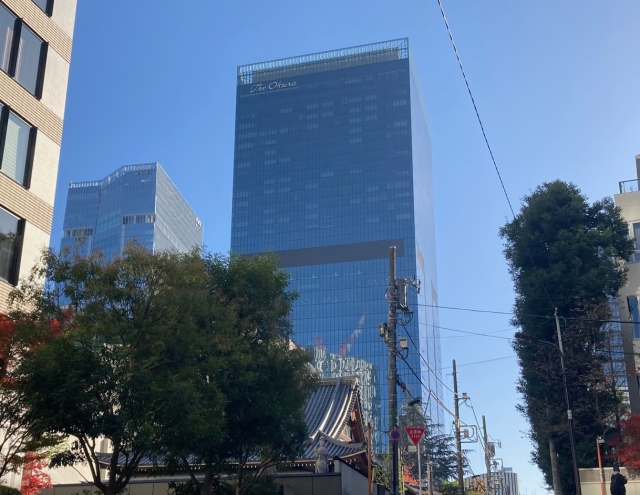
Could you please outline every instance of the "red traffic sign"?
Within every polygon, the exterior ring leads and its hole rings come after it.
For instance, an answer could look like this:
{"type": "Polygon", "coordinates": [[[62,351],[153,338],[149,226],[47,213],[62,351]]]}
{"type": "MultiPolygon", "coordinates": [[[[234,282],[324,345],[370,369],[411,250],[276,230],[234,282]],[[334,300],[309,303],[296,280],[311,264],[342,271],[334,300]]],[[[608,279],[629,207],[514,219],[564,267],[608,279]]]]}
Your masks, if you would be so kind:
{"type": "Polygon", "coordinates": [[[393,441],[399,441],[401,437],[401,433],[398,430],[394,429],[389,433],[390,437],[393,441]]]}
{"type": "Polygon", "coordinates": [[[621,433],[617,428],[613,427],[609,427],[604,431],[603,436],[605,443],[609,446],[613,447],[617,445],[622,439],[621,433]]]}
{"type": "Polygon", "coordinates": [[[413,444],[417,446],[423,436],[425,431],[425,427],[406,427],[405,430],[409,438],[413,444]]]}

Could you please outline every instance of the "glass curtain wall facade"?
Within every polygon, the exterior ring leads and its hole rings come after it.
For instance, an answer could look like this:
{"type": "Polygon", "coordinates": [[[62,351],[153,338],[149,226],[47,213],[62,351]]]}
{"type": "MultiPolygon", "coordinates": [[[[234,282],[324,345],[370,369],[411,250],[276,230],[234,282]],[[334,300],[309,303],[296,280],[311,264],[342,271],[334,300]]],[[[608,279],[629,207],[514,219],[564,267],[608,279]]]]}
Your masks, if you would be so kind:
{"type": "Polygon", "coordinates": [[[152,252],[169,251],[186,252],[202,245],[203,227],[200,221],[158,162],[146,164],[124,166],[100,181],[70,183],[64,221],[64,234],[60,248],[85,256],[99,249],[107,260],[121,253],[128,242],[136,242],[152,252]]]}
{"type": "Polygon", "coordinates": [[[291,288],[299,293],[293,312],[295,342],[324,357],[318,365],[325,376],[341,376],[351,369],[367,386],[367,400],[363,401],[365,416],[375,422],[374,439],[379,449],[387,444],[383,434],[388,428],[387,348],[378,332],[378,324],[387,320],[388,307],[385,292],[388,284],[389,246],[397,246],[397,277],[421,279],[422,292],[409,291],[409,303],[414,317],[398,328],[398,338],[409,337],[408,366],[399,359],[399,376],[413,396],[421,396],[432,421],[440,425],[445,421],[438,402],[443,393],[440,384],[440,350],[438,326],[430,139],[425,110],[409,57],[408,39],[380,43],[238,67],[231,252],[248,254],[275,251],[291,276],[291,288]]]}

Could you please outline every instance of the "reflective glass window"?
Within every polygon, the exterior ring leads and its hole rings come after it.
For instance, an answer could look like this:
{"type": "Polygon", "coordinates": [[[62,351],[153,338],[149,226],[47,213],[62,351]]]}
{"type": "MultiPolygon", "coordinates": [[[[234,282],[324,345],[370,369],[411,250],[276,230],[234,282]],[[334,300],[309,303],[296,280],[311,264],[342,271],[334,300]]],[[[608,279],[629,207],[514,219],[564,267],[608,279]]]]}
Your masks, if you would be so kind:
{"type": "Polygon", "coordinates": [[[32,1],[46,13],[50,13],[48,11],[48,0],[34,0],[32,1]]]}
{"type": "Polygon", "coordinates": [[[15,75],[16,79],[23,87],[35,95],[39,71],[42,42],[42,40],[23,24],[20,35],[20,42],[15,75]]]}
{"type": "Polygon", "coordinates": [[[11,112],[9,112],[6,133],[4,149],[0,171],[20,184],[24,184],[27,160],[29,141],[29,136],[31,128],[28,124],[11,112]]]}
{"type": "Polygon", "coordinates": [[[0,207],[0,278],[6,281],[13,282],[17,252],[18,241],[16,237],[18,234],[19,219],[0,207]]]}
{"type": "Polygon", "coordinates": [[[633,231],[635,247],[636,251],[640,251],[640,223],[634,223],[633,226],[633,231]]]}
{"type": "Polygon", "coordinates": [[[637,296],[627,296],[627,300],[629,313],[633,323],[633,329],[634,339],[640,338],[640,323],[638,323],[640,320],[640,314],[638,300],[637,296]]]}
{"type": "Polygon", "coordinates": [[[8,73],[11,54],[11,50],[13,42],[14,30],[16,19],[8,10],[1,6],[0,7],[0,69],[8,73]]]}

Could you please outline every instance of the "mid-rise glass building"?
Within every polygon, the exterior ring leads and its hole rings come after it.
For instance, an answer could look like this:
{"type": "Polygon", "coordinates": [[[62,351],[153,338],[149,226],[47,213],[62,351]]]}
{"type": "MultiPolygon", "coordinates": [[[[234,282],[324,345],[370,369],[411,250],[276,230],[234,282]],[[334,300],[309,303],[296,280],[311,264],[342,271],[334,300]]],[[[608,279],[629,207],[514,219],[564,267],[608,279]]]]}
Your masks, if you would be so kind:
{"type": "Polygon", "coordinates": [[[81,255],[87,255],[97,250],[101,251],[107,259],[121,253],[127,243],[135,242],[154,252],[167,250],[185,252],[202,245],[203,225],[159,163],[144,164],[123,166],[102,180],[72,183],[69,187],[63,228],[64,234],[60,247],[81,255]]]}
{"type": "Polygon", "coordinates": [[[408,365],[399,360],[399,376],[413,396],[422,396],[433,422],[444,424],[441,406],[440,363],[430,138],[427,116],[409,54],[407,38],[238,67],[231,252],[247,254],[274,251],[291,276],[292,288],[300,294],[294,308],[294,340],[300,345],[318,350],[314,355],[333,356],[319,365],[325,376],[342,376],[347,368],[367,374],[360,380],[369,384],[363,410],[376,424],[376,444],[385,444],[382,434],[388,427],[387,348],[378,331],[378,324],[387,320],[388,304],[385,294],[388,282],[389,246],[397,246],[397,277],[421,279],[422,292],[409,291],[409,303],[414,312],[398,330],[398,338],[409,338],[408,365]]]}

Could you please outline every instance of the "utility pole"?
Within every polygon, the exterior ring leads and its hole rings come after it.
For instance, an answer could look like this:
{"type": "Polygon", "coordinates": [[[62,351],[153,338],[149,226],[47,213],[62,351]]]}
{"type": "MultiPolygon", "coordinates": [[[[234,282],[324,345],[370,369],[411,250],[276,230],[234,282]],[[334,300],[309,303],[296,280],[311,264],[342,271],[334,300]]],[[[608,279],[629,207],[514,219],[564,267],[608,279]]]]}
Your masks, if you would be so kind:
{"type": "MultiPolygon", "coordinates": [[[[396,384],[397,380],[396,349],[396,321],[397,299],[396,274],[396,246],[390,247],[389,269],[388,292],[389,309],[386,333],[386,337],[389,353],[389,366],[388,377],[389,399],[389,421],[390,431],[397,429],[397,393],[396,384]]],[[[398,442],[391,439],[389,447],[391,454],[392,469],[391,470],[391,495],[398,495],[398,442]]]]}
{"type": "MultiPolygon", "coordinates": [[[[389,260],[389,276],[387,294],[389,305],[388,319],[386,323],[379,324],[379,333],[387,345],[389,358],[388,381],[388,394],[389,399],[388,410],[390,440],[389,449],[392,464],[391,468],[390,495],[398,495],[399,483],[399,448],[398,441],[391,438],[391,432],[397,429],[398,423],[397,384],[403,385],[397,378],[397,364],[396,360],[398,352],[396,345],[397,334],[396,336],[397,314],[399,309],[404,315],[413,313],[407,303],[407,288],[409,284],[413,285],[419,294],[420,288],[420,280],[412,279],[396,279],[396,247],[391,245],[389,260]]],[[[399,431],[394,434],[399,435],[399,431]]]]}
{"type": "Polygon", "coordinates": [[[421,451],[420,444],[422,440],[422,438],[418,441],[417,445],[418,465],[418,491],[419,495],[423,495],[422,488],[422,480],[421,459],[421,451]]]}
{"type": "Polygon", "coordinates": [[[461,427],[459,413],[459,400],[457,382],[456,362],[454,358],[453,363],[453,374],[455,415],[455,431],[456,439],[457,461],[458,483],[458,495],[464,495],[464,480],[463,461],[461,443],[461,427]]]}
{"type": "Polygon", "coordinates": [[[572,456],[575,484],[576,495],[581,495],[581,491],[579,470],[578,466],[574,435],[574,428],[572,412],[570,405],[564,358],[564,353],[557,307],[554,312],[558,339],[558,346],[561,356],[561,366],[563,379],[565,399],[566,403],[569,428],[570,443],[572,456]]]}
{"type": "Polygon", "coordinates": [[[491,474],[491,460],[490,462],[491,455],[490,448],[489,450],[488,436],[485,417],[483,414],[482,418],[483,426],[483,431],[485,451],[486,477],[486,495],[492,495],[491,474]]]}

